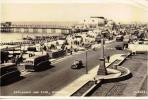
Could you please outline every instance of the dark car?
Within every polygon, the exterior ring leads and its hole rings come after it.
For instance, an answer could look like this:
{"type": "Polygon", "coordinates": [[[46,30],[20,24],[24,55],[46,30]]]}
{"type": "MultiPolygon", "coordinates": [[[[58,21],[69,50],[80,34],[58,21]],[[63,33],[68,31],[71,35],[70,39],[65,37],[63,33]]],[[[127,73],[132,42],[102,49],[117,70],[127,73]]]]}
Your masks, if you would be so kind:
{"type": "Polygon", "coordinates": [[[3,51],[1,51],[1,57],[0,61],[1,59],[1,64],[8,61],[9,59],[9,52],[3,51]]]}
{"type": "Polygon", "coordinates": [[[36,50],[37,52],[36,47],[29,47],[28,46],[27,51],[31,51],[36,52],[36,50]]]}
{"type": "Polygon", "coordinates": [[[102,40],[101,36],[97,36],[95,39],[95,40],[97,43],[101,43],[101,38],[102,40]]]}
{"type": "Polygon", "coordinates": [[[0,77],[1,83],[0,84],[3,85],[13,81],[20,78],[20,74],[21,74],[19,70],[17,68],[15,63],[4,63],[6,64],[1,64],[0,72],[1,70],[0,77]]]}
{"type": "Polygon", "coordinates": [[[117,37],[116,35],[116,41],[119,42],[123,41],[124,37],[122,35],[118,35],[117,37]]]}
{"type": "Polygon", "coordinates": [[[123,50],[124,48],[124,43],[122,42],[117,42],[115,46],[116,49],[119,50],[123,50]]]}
{"type": "Polygon", "coordinates": [[[72,69],[79,69],[84,67],[83,64],[84,63],[80,60],[75,60],[73,64],[71,66],[72,69]]]}

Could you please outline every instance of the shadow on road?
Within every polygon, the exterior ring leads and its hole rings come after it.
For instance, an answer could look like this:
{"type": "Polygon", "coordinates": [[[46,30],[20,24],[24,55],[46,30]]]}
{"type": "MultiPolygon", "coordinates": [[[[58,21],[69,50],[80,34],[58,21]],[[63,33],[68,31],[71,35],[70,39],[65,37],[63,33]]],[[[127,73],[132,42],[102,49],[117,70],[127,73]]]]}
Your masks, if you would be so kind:
{"type": "Polygon", "coordinates": [[[2,83],[1,81],[0,86],[6,86],[10,84],[12,84],[19,81],[23,80],[25,77],[21,76],[10,80],[7,80],[2,83]]]}
{"type": "Polygon", "coordinates": [[[56,67],[52,65],[51,64],[50,62],[45,65],[42,65],[41,67],[36,70],[36,72],[40,72],[56,67]]]}

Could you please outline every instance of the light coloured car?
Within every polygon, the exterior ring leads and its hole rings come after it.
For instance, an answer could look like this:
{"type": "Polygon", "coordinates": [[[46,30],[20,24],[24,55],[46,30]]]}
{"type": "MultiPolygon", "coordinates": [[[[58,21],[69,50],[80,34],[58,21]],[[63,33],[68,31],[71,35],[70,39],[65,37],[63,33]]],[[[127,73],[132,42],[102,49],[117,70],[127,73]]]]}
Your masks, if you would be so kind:
{"type": "Polygon", "coordinates": [[[72,69],[79,69],[84,67],[83,64],[84,63],[80,60],[75,60],[73,64],[71,66],[72,69]]]}

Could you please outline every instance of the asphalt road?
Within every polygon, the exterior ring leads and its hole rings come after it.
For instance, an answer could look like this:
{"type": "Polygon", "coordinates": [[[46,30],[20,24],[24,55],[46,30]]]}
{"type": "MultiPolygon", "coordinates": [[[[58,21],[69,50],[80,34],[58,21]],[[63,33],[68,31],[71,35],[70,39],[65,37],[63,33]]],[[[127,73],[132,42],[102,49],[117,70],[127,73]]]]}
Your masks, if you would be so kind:
{"type": "MultiPolygon", "coordinates": [[[[79,59],[83,61],[85,66],[86,58],[86,54],[85,52],[83,53],[74,55],[67,58],[62,61],[52,64],[52,67],[44,71],[38,72],[33,72],[24,76],[21,80],[15,82],[8,85],[4,86],[1,87],[1,95],[6,96],[46,96],[52,95],[52,93],[57,91],[63,87],[67,85],[82,75],[85,74],[85,68],[79,69],[71,69],[70,67],[74,60],[79,59]]],[[[93,50],[88,51],[88,56],[87,60],[88,70],[92,69],[94,67],[99,64],[99,59],[101,54],[101,50],[100,47],[97,51],[93,51],[93,50]]],[[[111,49],[105,49],[105,53],[107,55],[111,55],[120,53],[124,53],[127,51],[123,51],[111,49]]],[[[106,47],[104,48],[113,48],[114,42],[107,44],[106,43],[106,47]]]]}

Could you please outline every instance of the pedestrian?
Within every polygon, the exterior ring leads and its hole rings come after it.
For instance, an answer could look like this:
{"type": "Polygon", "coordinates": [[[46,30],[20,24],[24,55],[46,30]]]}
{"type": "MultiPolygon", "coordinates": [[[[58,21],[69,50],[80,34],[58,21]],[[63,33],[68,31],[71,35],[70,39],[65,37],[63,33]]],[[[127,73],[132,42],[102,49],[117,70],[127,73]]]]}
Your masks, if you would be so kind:
{"type": "Polygon", "coordinates": [[[33,54],[29,53],[29,57],[33,56],[31,55],[33,54]]]}
{"type": "Polygon", "coordinates": [[[107,60],[109,64],[110,56],[107,56],[107,60]]]}
{"type": "Polygon", "coordinates": [[[72,50],[70,50],[70,54],[72,55],[72,50]]]}
{"type": "Polygon", "coordinates": [[[19,56],[16,56],[15,60],[16,66],[20,61],[19,60],[19,56]]]}
{"type": "Polygon", "coordinates": [[[97,81],[95,77],[94,78],[94,83],[97,84],[97,81]]]}
{"type": "Polygon", "coordinates": [[[13,56],[12,59],[12,63],[15,63],[16,56],[13,56]]]}
{"type": "Polygon", "coordinates": [[[23,54],[20,54],[19,59],[20,62],[19,63],[23,62],[23,54]]]}
{"type": "Polygon", "coordinates": [[[126,48],[128,48],[129,44],[127,42],[126,48]]]}

